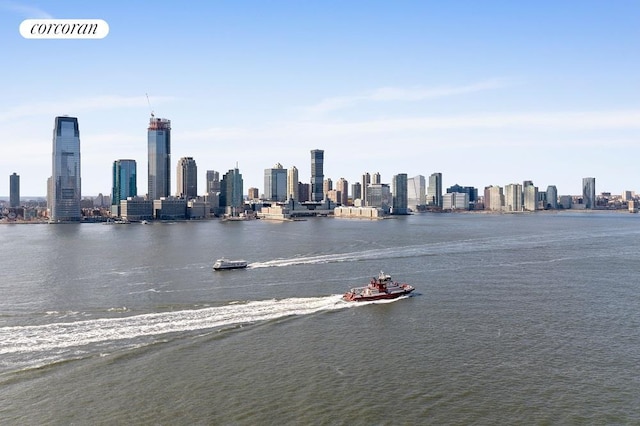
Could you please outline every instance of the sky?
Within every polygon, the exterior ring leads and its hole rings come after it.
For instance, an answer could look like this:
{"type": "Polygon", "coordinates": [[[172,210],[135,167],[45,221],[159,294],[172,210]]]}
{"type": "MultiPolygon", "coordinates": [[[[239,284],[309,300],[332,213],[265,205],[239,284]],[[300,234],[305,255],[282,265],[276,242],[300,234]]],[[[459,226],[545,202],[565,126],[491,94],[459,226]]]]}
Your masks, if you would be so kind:
{"type": "Polygon", "coordinates": [[[56,115],[78,116],[81,145],[82,195],[111,194],[111,168],[116,159],[136,159],[138,170],[138,195],[147,193],[147,129],[150,113],[172,120],[172,191],[175,187],[175,169],[180,157],[194,157],[198,167],[198,192],[204,193],[206,170],[216,170],[223,174],[237,165],[243,175],[245,192],[251,186],[264,190],[264,170],[278,164],[298,167],[300,181],[310,182],[310,150],[324,149],[324,177],[358,182],[362,174],[380,172],[383,183],[390,183],[394,174],[405,173],[410,177],[442,172],[444,187],[503,185],[530,180],[541,190],[555,184],[560,195],[579,195],[583,177],[596,177],[596,192],[640,191],[640,2],[636,0],[498,1],[432,1],[428,0],[368,1],[228,1],[156,2],[144,5],[133,2],[39,1],[0,0],[0,149],[0,196],[9,196],[9,174],[20,174],[21,196],[44,196],[51,171],[52,133],[56,115]],[[20,23],[28,18],[101,19],[109,24],[109,34],[103,39],[81,40],[24,39],[19,32],[20,23]]]}

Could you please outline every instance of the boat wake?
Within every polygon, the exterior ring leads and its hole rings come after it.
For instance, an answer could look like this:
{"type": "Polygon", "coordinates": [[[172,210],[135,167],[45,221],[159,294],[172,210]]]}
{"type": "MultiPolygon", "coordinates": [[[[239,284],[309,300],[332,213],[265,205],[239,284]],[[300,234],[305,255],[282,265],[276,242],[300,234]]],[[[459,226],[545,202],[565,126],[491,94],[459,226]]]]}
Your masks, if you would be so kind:
{"type": "Polygon", "coordinates": [[[41,325],[0,327],[0,372],[13,371],[20,369],[40,367],[54,363],[96,355],[103,355],[119,350],[138,347],[165,341],[170,333],[187,333],[195,331],[224,330],[247,324],[272,320],[289,316],[306,315],[324,311],[330,311],[364,305],[342,302],[342,295],[330,295],[330,296],[242,302],[233,302],[223,306],[113,318],[106,318],[53,323],[41,325]]]}

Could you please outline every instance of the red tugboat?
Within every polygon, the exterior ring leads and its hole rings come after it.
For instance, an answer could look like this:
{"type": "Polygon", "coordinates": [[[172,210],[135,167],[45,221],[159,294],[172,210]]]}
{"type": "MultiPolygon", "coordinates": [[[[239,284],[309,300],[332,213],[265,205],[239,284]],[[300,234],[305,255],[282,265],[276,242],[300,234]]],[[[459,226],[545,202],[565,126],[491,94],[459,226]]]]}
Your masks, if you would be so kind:
{"type": "Polygon", "coordinates": [[[384,299],[393,299],[411,293],[415,288],[409,284],[399,283],[392,281],[391,276],[381,271],[378,277],[372,279],[368,286],[353,288],[343,295],[343,300],[352,302],[377,300],[384,299]]]}

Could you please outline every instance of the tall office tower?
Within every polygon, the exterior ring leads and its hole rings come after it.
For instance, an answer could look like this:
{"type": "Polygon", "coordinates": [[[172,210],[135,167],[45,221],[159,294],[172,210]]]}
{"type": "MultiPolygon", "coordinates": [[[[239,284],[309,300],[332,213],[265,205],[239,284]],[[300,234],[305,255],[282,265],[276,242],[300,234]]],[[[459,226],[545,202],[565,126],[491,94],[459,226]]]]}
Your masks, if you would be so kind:
{"type": "Polygon", "coordinates": [[[557,189],[555,185],[550,185],[547,187],[546,196],[546,208],[553,209],[557,209],[558,207],[558,196],[557,189]]]}
{"type": "Polygon", "coordinates": [[[354,204],[356,200],[361,199],[362,199],[362,187],[360,182],[357,182],[351,185],[352,202],[353,200],[354,204]]]}
{"type": "Polygon", "coordinates": [[[426,205],[426,182],[425,177],[421,175],[416,176],[408,179],[407,182],[407,195],[408,201],[407,207],[413,210],[417,210],[417,205],[426,205]]]}
{"type": "Polygon", "coordinates": [[[10,177],[10,204],[9,202],[10,207],[20,207],[20,176],[14,172],[10,177]]]}
{"type": "Polygon", "coordinates": [[[299,196],[299,176],[298,169],[293,165],[287,172],[287,198],[296,201],[300,201],[299,196]]]}
{"type": "Polygon", "coordinates": [[[189,200],[197,198],[197,166],[195,160],[191,157],[183,157],[178,161],[176,178],[177,188],[176,197],[189,200]]]}
{"type": "Polygon", "coordinates": [[[148,199],[154,200],[170,196],[170,162],[171,140],[171,123],[169,119],[157,118],[152,114],[150,120],[148,130],[148,199]]]}
{"type": "Polygon", "coordinates": [[[478,192],[475,187],[467,186],[461,186],[456,184],[446,189],[446,193],[467,193],[470,203],[477,201],[478,195],[477,197],[478,192]]]}
{"type": "Polygon", "coordinates": [[[523,190],[522,185],[518,184],[510,184],[505,186],[504,191],[504,210],[508,212],[517,212],[523,210],[522,204],[523,194],[523,190]]]}
{"type": "Polygon", "coordinates": [[[346,206],[348,203],[348,182],[345,178],[341,178],[337,181],[336,185],[336,189],[338,192],[339,190],[341,195],[339,200],[338,201],[341,205],[346,206]]]}
{"type": "Polygon", "coordinates": [[[212,170],[207,170],[206,175],[206,190],[207,194],[212,195],[220,191],[220,187],[219,172],[212,170]]]}
{"type": "Polygon", "coordinates": [[[324,175],[323,170],[324,154],[323,150],[315,149],[317,150],[311,150],[311,201],[318,202],[323,200],[323,187],[324,175]]]}
{"type": "Polygon", "coordinates": [[[234,169],[230,169],[223,177],[221,182],[220,201],[220,207],[224,207],[228,213],[235,213],[237,210],[242,208],[244,204],[243,193],[243,178],[237,167],[234,169]]]}
{"type": "Polygon", "coordinates": [[[362,201],[361,205],[364,206],[369,206],[369,203],[367,199],[367,189],[368,187],[371,183],[371,177],[369,173],[368,172],[364,174],[363,174],[361,178],[361,188],[362,194],[361,201],[362,201]]]}
{"type": "Polygon", "coordinates": [[[264,196],[266,200],[281,202],[287,201],[287,170],[278,162],[273,168],[265,169],[264,172],[264,196]]]}
{"type": "Polygon", "coordinates": [[[379,172],[375,172],[371,177],[371,184],[381,184],[381,176],[379,172]]]}
{"type": "Polygon", "coordinates": [[[80,144],[78,121],[76,117],[60,116],[55,118],[55,123],[53,133],[53,142],[50,220],[54,222],[61,221],[81,221],[81,177],[80,144]]]}
{"type": "Polygon", "coordinates": [[[332,178],[328,178],[323,181],[323,197],[324,199],[329,192],[329,191],[333,190],[333,183],[331,179],[332,178]]]}
{"type": "Polygon", "coordinates": [[[533,211],[537,210],[538,202],[538,188],[531,184],[526,185],[523,189],[523,210],[529,211],[533,211]]]}
{"type": "Polygon", "coordinates": [[[583,192],[583,203],[586,209],[594,209],[596,206],[596,195],[595,182],[595,178],[591,177],[586,177],[588,178],[583,178],[582,184],[583,192]]]}
{"type": "Polygon", "coordinates": [[[442,173],[432,173],[429,178],[429,182],[427,190],[427,204],[433,206],[442,207],[442,173]]]}
{"type": "Polygon", "coordinates": [[[392,196],[393,194],[392,202],[393,214],[408,214],[408,181],[407,174],[403,173],[402,174],[394,175],[392,182],[392,196]]]}
{"type": "Polygon", "coordinates": [[[114,161],[112,171],[112,187],[111,204],[115,206],[120,206],[120,202],[128,198],[137,196],[137,178],[136,161],[131,159],[123,159],[114,161]]]}

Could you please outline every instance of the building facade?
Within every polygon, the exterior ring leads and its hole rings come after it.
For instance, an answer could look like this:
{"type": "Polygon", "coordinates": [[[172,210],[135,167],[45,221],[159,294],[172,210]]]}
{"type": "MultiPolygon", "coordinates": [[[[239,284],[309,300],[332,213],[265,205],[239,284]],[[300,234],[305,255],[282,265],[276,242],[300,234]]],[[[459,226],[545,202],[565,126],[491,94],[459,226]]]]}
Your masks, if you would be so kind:
{"type": "Polygon", "coordinates": [[[426,205],[426,181],[425,177],[421,175],[417,175],[407,180],[407,188],[408,208],[412,210],[417,210],[419,205],[426,205]]]}
{"type": "Polygon", "coordinates": [[[392,214],[401,215],[408,214],[408,181],[407,174],[403,173],[402,174],[394,175],[392,181],[392,214]]]}
{"type": "Polygon", "coordinates": [[[434,173],[430,175],[429,180],[427,191],[427,204],[431,206],[442,207],[442,173],[434,173]]]}
{"type": "Polygon", "coordinates": [[[591,177],[586,177],[588,178],[583,178],[582,183],[582,196],[583,200],[584,208],[589,209],[594,209],[596,206],[596,197],[595,178],[591,177]]]}
{"type": "Polygon", "coordinates": [[[230,169],[223,177],[221,182],[220,201],[220,207],[225,209],[225,214],[234,214],[239,213],[242,211],[244,204],[243,191],[243,180],[242,175],[237,167],[234,169],[230,169]]]}
{"type": "Polygon", "coordinates": [[[558,207],[558,196],[557,189],[555,185],[550,185],[547,187],[546,194],[546,207],[544,208],[553,209],[557,209],[558,207]]]}
{"type": "Polygon", "coordinates": [[[212,170],[207,170],[206,175],[206,193],[210,195],[220,192],[220,183],[219,172],[212,170]]]}
{"type": "Polygon", "coordinates": [[[176,176],[177,188],[176,197],[188,200],[197,198],[197,166],[195,160],[191,157],[182,157],[178,162],[176,176]]]}
{"type": "Polygon", "coordinates": [[[10,194],[9,207],[20,207],[20,176],[14,172],[10,177],[10,194]]]}
{"type": "Polygon", "coordinates": [[[294,166],[293,166],[287,170],[287,198],[296,201],[300,201],[299,196],[299,176],[298,169],[294,166]]]}
{"type": "Polygon", "coordinates": [[[522,200],[523,198],[523,192],[522,185],[518,184],[509,184],[504,187],[504,206],[503,210],[509,212],[519,212],[523,210],[522,200]]]}
{"type": "Polygon", "coordinates": [[[319,202],[323,200],[323,188],[324,174],[323,170],[324,156],[324,151],[317,149],[315,150],[311,150],[311,201],[315,202],[319,202]]]}
{"type": "Polygon", "coordinates": [[[170,165],[171,143],[171,124],[170,120],[159,118],[155,118],[152,113],[150,120],[148,130],[148,199],[154,200],[170,196],[170,165]]]}
{"type": "Polygon", "coordinates": [[[340,192],[340,196],[338,201],[336,202],[344,206],[348,205],[348,189],[349,185],[347,180],[344,178],[340,178],[336,183],[336,190],[340,192]]]}
{"type": "Polygon", "coordinates": [[[50,220],[54,222],[63,221],[81,221],[81,175],[80,142],[78,121],[76,117],[62,116],[56,117],[53,133],[53,145],[51,191],[50,220]]]}
{"type": "Polygon", "coordinates": [[[122,200],[126,200],[129,197],[137,197],[137,168],[136,161],[131,159],[122,159],[114,161],[112,169],[112,187],[111,204],[119,208],[122,200]]]}
{"type": "Polygon", "coordinates": [[[272,168],[264,169],[264,196],[265,200],[280,202],[286,201],[287,197],[287,171],[279,162],[272,168]]]}

